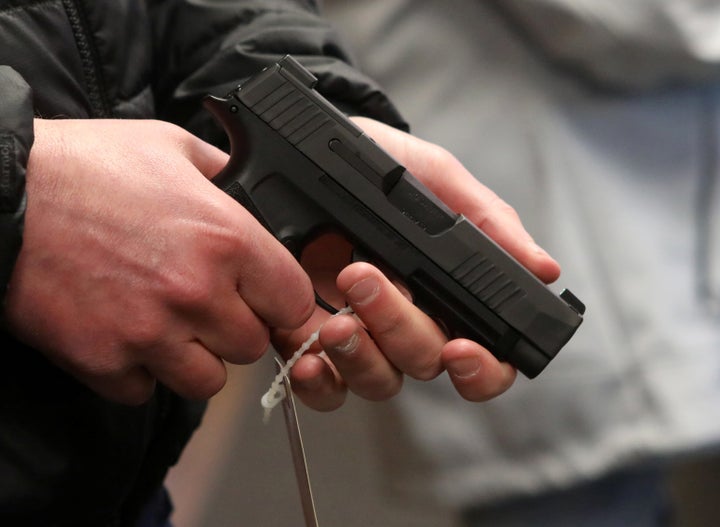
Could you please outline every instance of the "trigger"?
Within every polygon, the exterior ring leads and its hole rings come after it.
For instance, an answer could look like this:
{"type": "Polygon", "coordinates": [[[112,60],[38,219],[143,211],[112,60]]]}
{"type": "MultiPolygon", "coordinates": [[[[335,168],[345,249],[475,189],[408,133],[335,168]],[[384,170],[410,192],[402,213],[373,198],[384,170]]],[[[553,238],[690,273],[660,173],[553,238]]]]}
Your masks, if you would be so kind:
{"type": "MultiPolygon", "coordinates": [[[[354,247],[351,253],[351,263],[358,262],[370,262],[370,259],[368,255],[360,249],[354,247]]],[[[315,296],[316,303],[317,305],[331,314],[336,314],[339,310],[324,300],[316,291],[315,296]]]]}

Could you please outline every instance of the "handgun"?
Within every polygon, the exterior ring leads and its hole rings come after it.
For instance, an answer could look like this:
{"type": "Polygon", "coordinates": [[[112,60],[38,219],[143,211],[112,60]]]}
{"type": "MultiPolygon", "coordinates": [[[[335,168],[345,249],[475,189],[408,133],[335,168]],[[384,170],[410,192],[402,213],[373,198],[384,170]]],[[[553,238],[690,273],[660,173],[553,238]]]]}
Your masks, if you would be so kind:
{"type": "Polygon", "coordinates": [[[230,145],[229,162],[212,181],[246,208],[299,260],[304,248],[322,233],[341,232],[365,258],[382,265],[400,278],[409,289],[417,306],[439,321],[451,337],[465,337],[480,343],[500,360],[510,363],[530,379],[538,375],[573,335],[583,320],[585,305],[567,289],[557,295],[466,218],[454,212],[315,89],[316,77],[289,55],[245,81],[224,97],[208,95],[203,103],[226,131],[230,145]]]}

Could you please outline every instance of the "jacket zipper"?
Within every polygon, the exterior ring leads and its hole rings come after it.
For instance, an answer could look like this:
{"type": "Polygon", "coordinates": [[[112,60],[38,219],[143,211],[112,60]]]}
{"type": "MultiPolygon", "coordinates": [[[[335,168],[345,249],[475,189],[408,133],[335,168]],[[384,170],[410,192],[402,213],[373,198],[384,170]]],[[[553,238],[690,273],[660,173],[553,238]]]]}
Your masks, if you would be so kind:
{"type": "Polygon", "coordinates": [[[90,105],[92,117],[112,117],[112,110],[106,96],[99,69],[98,53],[90,38],[90,28],[83,9],[79,4],[78,0],[62,0],[77,46],[83,70],[85,84],[90,105]]]}

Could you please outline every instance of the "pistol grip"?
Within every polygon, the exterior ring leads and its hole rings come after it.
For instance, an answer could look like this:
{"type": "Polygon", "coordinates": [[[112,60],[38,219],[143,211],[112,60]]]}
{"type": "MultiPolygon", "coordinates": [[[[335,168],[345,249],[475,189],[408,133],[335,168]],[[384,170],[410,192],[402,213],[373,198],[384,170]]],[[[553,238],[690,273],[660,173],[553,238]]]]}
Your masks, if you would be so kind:
{"type": "Polygon", "coordinates": [[[298,172],[304,170],[306,178],[309,169],[303,156],[288,146],[282,138],[273,133],[241,104],[231,97],[225,99],[209,96],[204,101],[205,107],[213,114],[224,129],[230,141],[230,158],[228,164],[213,178],[213,182],[242,205],[298,259],[305,245],[315,236],[330,227],[330,219],[320,206],[302,190],[304,178],[298,172]]]}

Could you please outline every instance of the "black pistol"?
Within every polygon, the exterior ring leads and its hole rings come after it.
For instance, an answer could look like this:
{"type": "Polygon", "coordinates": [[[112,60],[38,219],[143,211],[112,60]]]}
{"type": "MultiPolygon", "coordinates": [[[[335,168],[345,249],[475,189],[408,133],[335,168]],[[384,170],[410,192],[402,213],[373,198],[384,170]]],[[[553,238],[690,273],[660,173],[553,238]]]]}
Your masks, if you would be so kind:
{"type": "Polygon", "coordinates": [[[302,249],[319,234],[333,230],[343,233],[365,256],[388,267],[405,282],[419,308],[440,320],[453,337],[463,336],[482,344],[501,361],[507,361],[531,379],[540,373],[581,324],[585,307],[568,289],[558,296],[463,216],[452,211],[313,88],[317,79],[289,55],[282,60],[252,77],[223,98],[208,96],[203,103],[223,126],[230,140],[231,153],[228,165],[213,179],[216,184],[250,211],[269,230],[299,259],[302,249]]]}

